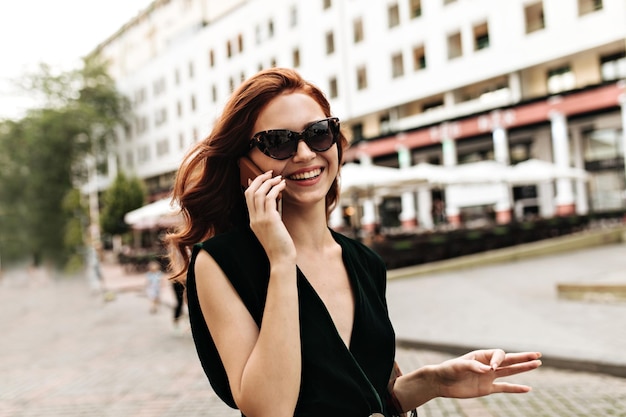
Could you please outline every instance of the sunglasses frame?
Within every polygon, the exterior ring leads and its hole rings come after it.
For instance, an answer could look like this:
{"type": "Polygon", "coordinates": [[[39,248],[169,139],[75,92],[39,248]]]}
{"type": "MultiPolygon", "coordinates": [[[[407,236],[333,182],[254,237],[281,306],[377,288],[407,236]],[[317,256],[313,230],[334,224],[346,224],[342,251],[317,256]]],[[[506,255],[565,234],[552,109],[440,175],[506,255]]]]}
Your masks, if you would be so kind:
{"type": "Polygon", "coordinates": [[[315,121],[306,126],[301,132],[297,132],[286,129],[273,129],[255,133],[250,140],[250,149],[255,146],[264,154],[272,159],[281,160],[289,159],[296,154],[299,142],[303,140],[312,151],[317,152],[323,152],[331,148],[338,140],[340,133],[340,122],[338,117],[329,117],[315,121]],[[286,131],[290,139],[280,145],[291,144],[295,144],[289,155],[282,157],[275,156],[269,148],[263,141],[262,137],[268,134],[286,131]],[[326,149],[314,148],[309,141],[316,136],[312,133],[307,135],[307,131],[312,127],[321,122],[327,122],[327,127],[332,137],[330,145],[326,149]]]}

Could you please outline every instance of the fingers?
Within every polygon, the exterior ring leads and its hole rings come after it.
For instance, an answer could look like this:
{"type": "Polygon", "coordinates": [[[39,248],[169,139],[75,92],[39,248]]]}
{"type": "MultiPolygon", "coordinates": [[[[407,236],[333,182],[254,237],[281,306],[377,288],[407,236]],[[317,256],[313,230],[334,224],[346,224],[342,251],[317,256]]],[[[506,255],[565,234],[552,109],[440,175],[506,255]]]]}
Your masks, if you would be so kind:
{"type": "Polygon", "coordinates": [[[541,352],[530,352],[506,353],[501,349],[487,349],[485,350],[478,350],[470,352],[462,357],[469,359],[473,359],[485,364],[489,364],[493,370],[503,367],[509,366],[515,364],[529,362],[539,359],[541,356],[541,352]]]}
{"type": "Polygon", "coordinates": [[[504,359],[499,366],[508,366],[513,364],[520,363],[537,360],[542,357],[540,352],[522,352],[520,353],[510,353],[506,354],[504,359]]]}
{"type": "Polygon", "coordinates": [[[503,382],[500,382],[492,384],[492,393],[524,393],[531,392],[532,388],[528,386],[519,384],[514,384],[503,382]]]}
{"type": "Polygon", "coordinates": [[[248,205],[250,211],[263,212],[271,210],[276,210],[276,201],[280,193],[285,187],[285,182],[281,175],[272,178],[272,171],[268,171],[251,181],[249,186],[245,193],[246,198],[248,205]]]}

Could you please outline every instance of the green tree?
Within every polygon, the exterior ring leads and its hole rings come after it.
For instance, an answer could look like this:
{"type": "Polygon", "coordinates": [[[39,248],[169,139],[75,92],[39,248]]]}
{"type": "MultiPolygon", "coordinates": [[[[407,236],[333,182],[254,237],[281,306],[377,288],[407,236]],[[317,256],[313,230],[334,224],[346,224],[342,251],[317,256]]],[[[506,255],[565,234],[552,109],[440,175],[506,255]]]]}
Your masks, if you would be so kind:
{"type": "Polygon", "coordinates": [[[23,86],[45,98],[43,106],[29,111],[25,117],[16,121],[5,121],[0,124],[0,233],[3,237],[0,246],[3,262],[20,261],[28,258],[45,261],[61,266],[75,253],[81,250],[76,240],[66,241],[67,228],[75,228],[74,218],[77,210],[63,210],[64,200],[71,191],[85,182],[87,175],[84,162],[88,155],[95,155],[101,169],[109,154],[109,147],[116,139],[116,132],[129,116],[128,100],[118,93],[112,79],[107,75],[105,66],[94,58],[88,58],[81,69],[56,74],[49,66],[41,65],[39,72],[25,76],[22,82],[23,86]]]}
{"type": "Polygon", "coordinates": [[[142,206],[145,200],[146,195],[145,188],[142,181],[135,177],[128,178],[123,172],[119,172],[112,184],[104,193],[102,198],[103,206],[100,216],[100,224],[103,232],[112,235],[120,235],[130,231],[129,227],[124,220],[124,215],[129,212],[142,206]]]}

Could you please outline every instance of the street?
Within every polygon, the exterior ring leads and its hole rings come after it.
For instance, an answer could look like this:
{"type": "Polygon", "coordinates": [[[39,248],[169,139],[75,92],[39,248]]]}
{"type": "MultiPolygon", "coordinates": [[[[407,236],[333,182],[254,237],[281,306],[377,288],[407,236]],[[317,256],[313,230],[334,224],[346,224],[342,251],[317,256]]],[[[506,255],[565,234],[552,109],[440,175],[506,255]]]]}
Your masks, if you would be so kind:
{"type": "MultiPolygon", "coordinates": [[[[0,283],[0,331],[3,336],[0,351],[0,417],[101,416],[182,417],[201,416],[224,417],[239,416],[238,412],[228,408],[214,395],[198,361],[189,331],[175,332],[171,322],[172,311],[168,304],[172,297],[168,283],[163,286],[165,305],[155,314],[149,314],[149,303],[141,288],[141,275],[125,278],[120,269],[109,267],[104,274],[118,274],[118,287],[109,286],[108,296],[92,291],[84,278],[32,277],[25,273],[5,276],[0,283]]],[[[532,393],[520,395],[495,395],[479,399],[436,399],[419,408],[420,417],[462,416],[469,417],[551,416],[626,416],[626,379],[599,374],[560,370],[544,366],[535,372],[509,379],[533,386],[532,393]]],[[[404,371],[429,363],[436,363],[451,357],[445,353],[401,348],[398,352],[398,361],[404,371]]]]}

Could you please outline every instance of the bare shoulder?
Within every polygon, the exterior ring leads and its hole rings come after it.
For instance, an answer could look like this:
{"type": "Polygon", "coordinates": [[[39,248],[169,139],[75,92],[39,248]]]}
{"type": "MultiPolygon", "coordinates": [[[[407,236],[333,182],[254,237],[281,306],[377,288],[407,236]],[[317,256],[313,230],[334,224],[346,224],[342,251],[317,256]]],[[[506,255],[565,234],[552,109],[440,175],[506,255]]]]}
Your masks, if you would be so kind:
{"type": "Polygon", "coordinates": [[[259,330],[243,302],[228,278],[213,257],[207,251],[200,251],[197,256],[194,268],[198,298],[203,316],[228,376],[231,386],[238,386],[244,366],[257,339],[259,330]]]}

